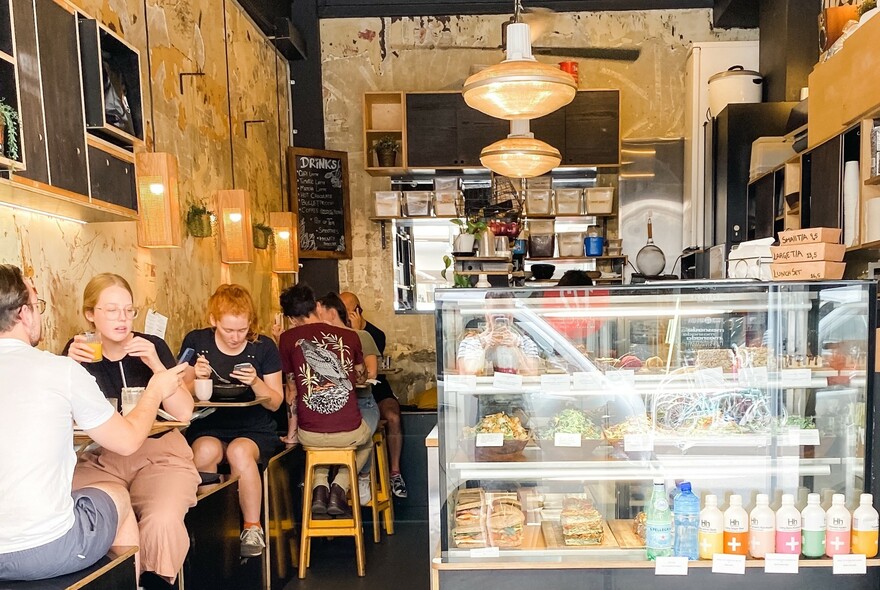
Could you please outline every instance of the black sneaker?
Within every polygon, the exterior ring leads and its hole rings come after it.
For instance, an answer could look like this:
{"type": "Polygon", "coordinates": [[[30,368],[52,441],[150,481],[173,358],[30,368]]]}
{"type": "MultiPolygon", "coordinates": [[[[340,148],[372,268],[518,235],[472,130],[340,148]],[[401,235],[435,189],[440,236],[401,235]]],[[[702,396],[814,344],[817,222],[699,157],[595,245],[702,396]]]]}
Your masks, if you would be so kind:
{"type": "Polygon", "coordinates": [[[400,473],[396,473],[391,475],[391,484],[392,492],[396,497],[401,498],[407,498],[408,496],[406,485],[400,473]]]}

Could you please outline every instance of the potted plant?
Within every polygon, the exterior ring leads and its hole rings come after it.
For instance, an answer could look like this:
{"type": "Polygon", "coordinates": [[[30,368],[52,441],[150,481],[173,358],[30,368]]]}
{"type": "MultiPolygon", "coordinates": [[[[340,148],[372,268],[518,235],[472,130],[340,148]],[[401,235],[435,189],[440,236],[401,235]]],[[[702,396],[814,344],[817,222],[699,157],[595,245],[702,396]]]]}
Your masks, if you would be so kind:
{"type": "Polygon", "coordinates": [[[193,237],[202,238],[210,237],[212,233],[211,218],[214,212],[208,209],[204,203],[191,203],[186,215],[186,223],[188,231],[193,237]]]}
{"type": "Polygon", "coordinates": [[[0,156],[4,156],[14,160],[19,160],[18,137],[18,132],[19,114],[15,108],[5,102],[5,99],[0,98],[0,156]]]}
{"type": "MultiPolygon", "coordinates": [[[[454,272],[453,275],[453,288],[467,288],[471,287],[471,277],[454,272]]],[[[444,254],[443,260],[444,264],[444,268],[441,272],[441,277],[445,280],[447,280],[447,271],[453,263],[452,258],[444,254]]]]}
{"type": "Polygon", "coordinates": [[[253,224],[252,228],[253,230],[253,244],[256,249],[267,249],[269,244],[270,239],[273,233],[272,229],[268,226],[260,222],[258,222],[253,224]]]}
{"type": "Polygon", "coordinates": [[[377,159],[378,167],[388,168],[396,166],[396,157],[400,147],[400,143],[394,136],[386,135],[381,137],[375,142],[374,147],[377,159]]]}
{"type": "Polygon", "coordinates": [[[471,253],[473,250],[475,239],[487,229],[487,223],[478,217],[471,217],[464,219],[457,218],[450,221],[459,227],[462,232],[454,239],[453,248],[454,253],[471,253]]]}

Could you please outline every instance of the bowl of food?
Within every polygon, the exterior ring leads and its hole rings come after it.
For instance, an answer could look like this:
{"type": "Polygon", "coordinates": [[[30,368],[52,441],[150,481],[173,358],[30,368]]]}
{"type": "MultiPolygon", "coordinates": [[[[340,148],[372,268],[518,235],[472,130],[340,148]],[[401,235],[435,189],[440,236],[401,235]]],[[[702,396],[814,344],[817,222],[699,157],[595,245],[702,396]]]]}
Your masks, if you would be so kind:
{"type": "Polygon", "coordinates": [[[487,462],[506,461],[521,461],[526,460],[522,452],[528,443],[530,436],[529,431],[522,426],[519,418],[510,416],[503,412],[486,415],[474,427],[465,429],[464,438],[464,443],[469,456],[473,456],[475,461],[487,462]]]}
{"type": "Polygon", "coordinates": [[[537,441],[546,460],[576,460],[585,461],[590,460],[593,452],[602,442],[602,434],[600,430],[593,422],[587,413],[573,408],[566,408],[552,417],[547,427],[538,432],[537,441]]]}
{"type": "Polygon", "coordinates": [[[605,428],[603,432],[605,438],[614,449],[616,455],[622,456],[632,460],[649,460],[653,453],[651,450],[635,449],[636,445],[631,444],[629,449],[627,449],[626,438],[629,435],[651,435],[653,428],[650,418],[644,414],[627,417],[623,422],[605,428]]]}
{"type": "Polygon", "coordinates": [[[249,385],[232,383],[228,384],[220,383],[215,383],[213,387],[212,401],[246,401],[245,397],[250,391],[249,385]]]}

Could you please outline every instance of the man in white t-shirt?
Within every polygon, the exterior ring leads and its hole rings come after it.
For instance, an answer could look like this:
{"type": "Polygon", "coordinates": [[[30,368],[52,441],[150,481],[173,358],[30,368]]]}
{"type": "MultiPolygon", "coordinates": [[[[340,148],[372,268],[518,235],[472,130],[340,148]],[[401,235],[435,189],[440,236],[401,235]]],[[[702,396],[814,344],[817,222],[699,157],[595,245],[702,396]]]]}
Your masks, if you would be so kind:
{"type": "Polygon", "coordinates": [[[73,421],[102,447],[127,456],[139,448],[149,433],[160,403],[177,389],[185,365],[154,375],[135,409],[124,417],[116,412],[87,371],[74,361],[34,348],[41,338],[41,314],[45,308],[30,280],[24,278],[18,267],[2,264],[0,268],[0,439],[0,581],[44,579],[72,573],[96,563],[112,545],[138,546],[138,529],[126,489],[116,484],[100,484],[71,492],[72,476],[76,458],[73,448],[73,421]]]}

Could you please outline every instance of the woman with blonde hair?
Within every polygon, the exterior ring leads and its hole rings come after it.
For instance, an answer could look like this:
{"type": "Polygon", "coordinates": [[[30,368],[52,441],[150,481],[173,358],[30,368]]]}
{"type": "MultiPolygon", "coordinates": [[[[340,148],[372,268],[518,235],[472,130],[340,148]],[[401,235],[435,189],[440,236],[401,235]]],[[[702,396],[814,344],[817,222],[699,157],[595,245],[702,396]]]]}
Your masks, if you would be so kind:
{"type": "MultiPolygon", "coordinates": [[[[196,502],[196,493],[200,478],[193,462],[193,454],[182,434],[176,430],[148,438],[137,452],[126,457],[101,448],[80,455],[74,472],[73,490],[101,483],[115,483],[129,490],[131,504],[138,521],[141,571],[154,573],[172,583],[180,570],[189,548],[189,537],[184,524],[184,515],[196,502]]],[[[138,315],[130,285],[123,277],[108,272],[92,277],[83,293],[83,316],[101,340],[101,356],[79,335],[68,342],[63,354],[78,362],[93,376],[104,395],[120,402],[122,387],[145,387],[154,374],[176,366],[175,358],[162,338],[133,331],[133,321],[138,315]]],[[[164,410],[183,421],[188,421],[193,411],[193,397],[182,387],[161,403],[164,410]]]]}
{"type": "Polygon", "coordinates": [[[257,313],[249,291],[240,285],[228,284],[219,286],[208,302],[208,321],[212,327],[191,331],[184,339],[180,349],[193,348],[197,355],[192,361],[195,379],[213,379],[215,387],[236,383],[245,384],[240,399],[261,400],[259,405],[234,408],[218,408],[210,415],[193,422],[185,434],[193,449],[195,463],[199,471],[214,473],[225,458],[233,475],[239,477],[239,498],[244,524],[241,536],[241,557],[258,557],[266,545],[260,521],[262,490],[258,461],[262,458],[266,460],[280,449],[281,443],[272,413],[280,407],[283,399],[280,355],[272,338],[258,333],[257,313]]]}

